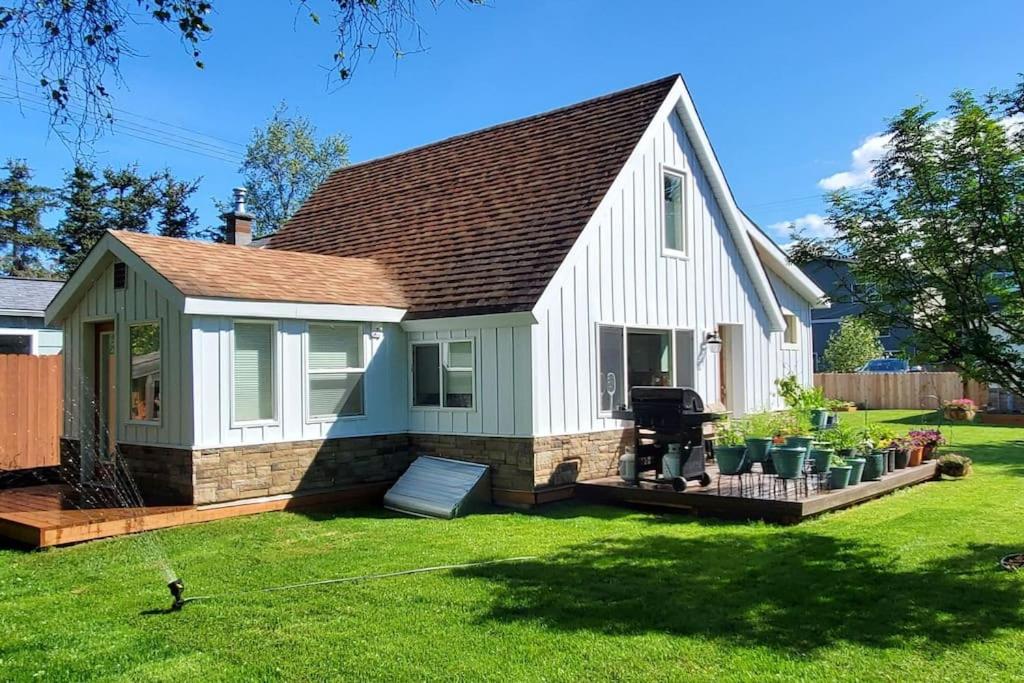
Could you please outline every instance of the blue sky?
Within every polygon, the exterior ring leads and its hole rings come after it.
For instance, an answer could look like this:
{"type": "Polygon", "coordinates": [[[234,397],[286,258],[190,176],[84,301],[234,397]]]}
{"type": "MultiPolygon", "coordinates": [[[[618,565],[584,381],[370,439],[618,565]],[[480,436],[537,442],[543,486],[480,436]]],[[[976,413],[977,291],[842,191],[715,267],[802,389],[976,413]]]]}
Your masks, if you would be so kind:
{"type": "MultiPolygon", "coordinates": [[[[227,198],[239,179],[235,161],[252,129],[263,122],[281,100],[312,119],[321,132],[341,132],[350,137],[351,161],[360,161],[596,96],[677,72],[683,73],[740,205],[760,224],[770,226],[802,218],[812,230],[822,209],[822,187],[861,179],[886,118],[923,99],[941,110],[951,90],[1010,87],[1024,67],[1020,28],[1024,23],[1024,2],[943,2],[775,3],[618,2],[493,0],[483,9],[444,4],[435,14],[424,1],[421,16],[426,51],[396,61],[384,52],[361,64],[352,84],[330,89],[325,70],[334,47],[327,20],[329,2],[318,0],[325,25],[316,28],[289,2],[244,3],[221,0],[213,17],[214,36],[204,47],[205,70],[198,71],[172,33],[155,27],[133,30],[139,55],[123,64],[124,87],[116,89],[116,106],[129,113],[122,120],[165,130],[164,140],[185,150],[110,133],[96,144],[96,163],[116,165],[137,161],[144,170],[168,167],[180,177],[204,177],[197,203],[206,224],[216,221],[211,197],[227,198]],[[154,119],[182,127],[169,130],[154,119]]],[[[1,155],[28,159],[42,183],[57,184],[72,155],[47,129],[45,115],[0,102],[1,155]]]]}

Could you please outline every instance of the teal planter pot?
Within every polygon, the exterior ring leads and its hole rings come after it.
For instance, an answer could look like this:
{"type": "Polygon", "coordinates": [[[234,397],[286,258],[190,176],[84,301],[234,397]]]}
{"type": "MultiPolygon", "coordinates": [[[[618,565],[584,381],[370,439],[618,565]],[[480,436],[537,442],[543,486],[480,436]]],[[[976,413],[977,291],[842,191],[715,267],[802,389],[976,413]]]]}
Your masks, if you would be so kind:
{"type": "Polygon", "coordinates": [[[849,483],[850,476],[852,468],[849,466],[833,466],[829,472],[829,482],[830,488],[834,490],[846,488],[849,483]]]}
{"type": "Polygon", "coordinates": [[[770,455],[770,451],[773,442],[771,438],[750,437],[746,439],[747,463],[763,462],[769,459],[770,455]]]}
{"type": "Polygon", "coordinates": [[[852,467],[849,480],[849,486],[857,485],[861,482],[866,462],[865,458],[857,457],[855,458],[847,458],[846,462],[852,467]]]}
{"type": "Polygon", "coordinates": [[[880,450],[864,456],[865,463],[862,474],[862,481],[873,481],[880,480],[884,474],[886,469],[886,454],[880,450]]]}
{"type": "Polygon", "coordinates": [[[784,479],[796,479],[802,476],[803,469],[807,454],[806,448],[798,446],[784,446],[782,447],[775,447],[771,452],[771,457],[774,468],[778,477],[784,479]]]}
{"type": "Polygon", "coordinates": [[[742,446],[719,446],[715,448],[715,459],[718,464],[719,473],[726,475],[732,475],[739,474],[743,470],[746,448],[742,446]]]}
{"type": "Polygon", "coordinates": [[[804,449],[805,455],[808,455],[812,444],[815,440],[814,437],[808,436],[790,436],[786,438],[786,445],[789,447],[799,447],[804,449]]]}
{"type": "Polygon", "coordinates": [[[829,411],[825,409],[812,409],[810,417],[813,428],[820,430],[827,428],[829,417],[829,411]]]}
{"type": "Polygon", "coordinates": [[[832,448],[812,448],[810,452],[810,456],[814,463],[813,472],[818,474],[828,472],[830,468],[830,459],[834,452],[832,448]]]}

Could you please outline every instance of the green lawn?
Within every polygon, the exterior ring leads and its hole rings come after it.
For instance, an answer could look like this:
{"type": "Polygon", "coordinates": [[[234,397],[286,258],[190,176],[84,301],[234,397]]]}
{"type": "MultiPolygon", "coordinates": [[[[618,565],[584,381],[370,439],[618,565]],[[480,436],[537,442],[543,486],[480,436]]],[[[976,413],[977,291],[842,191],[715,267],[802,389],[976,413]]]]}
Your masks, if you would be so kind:
{"type": "MultiPolygon", "coordinates": [[[[953,448],[975,458],[975,473],[969,480],[931,483],[793,527],[711,521],[570,503],[546,507],[532,514],[501,512],[447,522],[402,518],[378,510],[319,516],[277,513],[164,531],[158,535],[192,595],[233,593],[224,599],[193,603],[179,613],[162,614],[170,599],[138,536],[39,552],[0,548],[0,678],[19,680],[169,680],[287,679],[481,680],[800,680],[1021,680],[1024,676],[1024,576],[998,570],[998,558],[1024,548],[1024,428],[956,427],[953,448]],[[247,589],[314,579],[526,555],[532,561],[276,593],[246,593],[247,589]]],[[[911,429],[920,419],[913,411],[880,411],[869,415],[911,429]]]]}

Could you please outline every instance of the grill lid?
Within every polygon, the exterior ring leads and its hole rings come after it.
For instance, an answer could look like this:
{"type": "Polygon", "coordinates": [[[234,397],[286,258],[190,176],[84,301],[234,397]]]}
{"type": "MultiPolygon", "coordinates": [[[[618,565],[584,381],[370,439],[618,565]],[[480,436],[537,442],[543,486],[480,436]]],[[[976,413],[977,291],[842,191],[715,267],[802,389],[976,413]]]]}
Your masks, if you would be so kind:
{"type": "Polygon", "coordinates": [[[645,404],[676,404],[681,405],[683,413],[703,413],[705,409],[703,401],[697,392],[693,389],[680,387],[633,387],[630,392],[631,404],[635,409],[645,404]]]}

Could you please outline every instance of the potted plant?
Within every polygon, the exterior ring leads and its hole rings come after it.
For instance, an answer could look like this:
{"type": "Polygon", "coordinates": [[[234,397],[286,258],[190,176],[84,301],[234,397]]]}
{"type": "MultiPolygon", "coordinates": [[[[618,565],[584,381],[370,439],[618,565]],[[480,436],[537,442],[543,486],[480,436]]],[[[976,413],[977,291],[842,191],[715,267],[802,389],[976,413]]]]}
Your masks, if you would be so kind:
{"type": "Polygon", "coordinates": [[[895,469],[904,469],[909,465],[911,441],[906,438],[898,438],[893,440],[891,447],[894,449],[894,465],[895,469]]]}
{"type": "Polygon", "coordinates": [[[958,454],[946,454],[939,457],[938,461],[939,465],[939,471],[943,476],[953,478],[962,478],[967,476],[971,473],[972,465],[972,460],[968,457],[958,454]]]}
{"type": "Polygon", "coordinates": [[[741,424],[733,420],[729,420],[716,425],[716,433],[715,458],[720,473],[726,475],[740,474],[743,470],[746,450],[745,441],[746,436],[741,424]]]}
{"type": "Polygon", "coordinates": [[[886,471],[886,451],[878,449],[873,449],[863,455],[865,462],[862,474],[862,480],[869,481],[875,481],[880,480],[886,471]]]}
{"type": "Polygon", "coordinates": [[[823,474],[829,471],[831,460],[835,452],[832,448],[826,445],[812,447],[810,451],[810,457],[813,462],[813,472],[819,474],[823,474]]]}
{"type": "Polygon", "coordinates": [[[943,403],[944,414],[947,419],[954,421],[968,422],[973,420],[977,411],[977,407],[973,400],[966,398],[961,398],[943,403]]]}
{"type": "Polygon", "coordinates": [[[829,487],[832,489],[843,489],[848,485],[852,467],[841,457],[837,455],[832,455],[829,465],[829,487]]]}
{"type": "Polygon", "coordinates": [[[909,455],[908,466],[913,467],[921,465],[923,460],[923,447],[919,445],[912,440],[909,440],[909,455]]]}
{"type": "Polygon", "coordinates": [[[771,459],[776,475],[783,479],[796,479],[801,476],[807,456],[807,447],[803,446],[774,446],[771,452],[771,459]]]}
{"type": "Polygon", "coordinates": [[[869,450],[873,445],[871,441],[867,440],[860,443],[854,451],[853,456],[845,458],[846,462],[851,465],[851,469],[849,485],[854,486],[861,482],[866,462],[866,459],[858,455],[865,450],[869,450]]]}
{"type": "Polygon", "coordinates": [[[763,463],[768,460],[770,451],[777,429],[778,419],[771,413],[758,413],[747,416],[746,434],[747,460],[748,464],[759,462],[763,463]]]}
{"type": "Polygon", "coordinates": [[[909,433],[908,437],[923,448],[923,460],[928,461],[934,458],[934,452],[937,447],[945,443],[945,439],[938,430],[914,430],[909,433]]]}
{"type": "Polygon", "coordinates": [[[858,445],[858,435],[855,429],[847,425],[839,424],[833,429],[827,431],[820,435],[820,439],[828,442],[840,457],[847,457],[852,456],[854,448],[858,445]]]}

